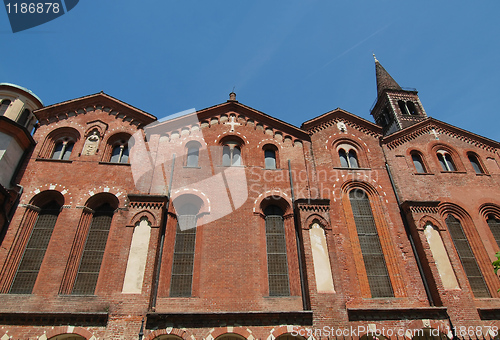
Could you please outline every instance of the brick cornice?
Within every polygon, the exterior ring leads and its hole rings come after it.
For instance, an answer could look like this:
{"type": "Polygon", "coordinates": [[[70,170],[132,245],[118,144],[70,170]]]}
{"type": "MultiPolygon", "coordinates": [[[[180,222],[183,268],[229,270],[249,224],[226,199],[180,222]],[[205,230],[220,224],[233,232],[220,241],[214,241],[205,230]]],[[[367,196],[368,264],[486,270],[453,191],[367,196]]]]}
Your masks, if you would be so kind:
{"type": "Polygon", "coordinates": [[[500,143],[459,128],[432,118],[429,118],[421,122],[383,138],[381,142],[386,145],[389,149],[393,149],[413,140],[422,135],[431,133],[433,129],[439,134],[443,134],[452,137],[490,152],[494,152],[500,147],[500,143]]]}

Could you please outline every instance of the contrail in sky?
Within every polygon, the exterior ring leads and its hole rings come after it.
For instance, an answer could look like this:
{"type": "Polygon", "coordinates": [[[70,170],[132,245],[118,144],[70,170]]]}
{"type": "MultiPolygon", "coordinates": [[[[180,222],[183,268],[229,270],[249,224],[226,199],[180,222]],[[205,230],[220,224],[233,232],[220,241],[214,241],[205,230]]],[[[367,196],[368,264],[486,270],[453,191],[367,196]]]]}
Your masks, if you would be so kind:
{"type": "Polygon", "coordinates": [[[336,60],[340,58],[354,49],[368,40],[382,31],[389,27],[392,24],[388,24],[370,35],[366,38],[357,43],[350,48],[345,51],[331,60],[321,67],[319,68],[315,71],[308,75],[308,77],[314,74],[327,66],[336,60]]]}

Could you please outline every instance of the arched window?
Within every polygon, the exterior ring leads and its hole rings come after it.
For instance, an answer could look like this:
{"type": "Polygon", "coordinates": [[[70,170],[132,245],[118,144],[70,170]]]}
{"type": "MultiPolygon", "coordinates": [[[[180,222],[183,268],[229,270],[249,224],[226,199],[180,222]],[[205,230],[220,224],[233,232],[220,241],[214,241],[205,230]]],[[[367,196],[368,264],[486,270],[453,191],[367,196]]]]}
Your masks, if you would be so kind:
{"type": "Polygon", "coordinates": [[[282,209],[275,205],[269,205],[264,211],[265,216],[266,234],[268,271],[269,291],[269,296],[286,296],[290,295],[288,272],[288,268],[284,222],[283,216],[284,214],[282,209]]]}
{"type": "Polygon", "coordinates": [[[349,167],[352,168],[359,168],[358,163],[356,151],[354,149],[350,149],[348,153],[349,167]]]}
{"type": "Polygon", "coordinates": [[[444,172],[445,171],[456,171],[456,168],[452,159],[451,155],[447,152],[443,150],[439,150],[438,152],[437,150],[437,157],[441,166],[444,172]]]}
{"type": "Polygon", "coordinates": [[[426,173],[426,170],[420,154],[416,152],[412,152],[411,155],[413,162],[414,165],[417,172],[418,173],[426,173]]]}
{"type": "Polygon", "coordinates": [[[241,157],[241,151],[239,143],[238,143],[234,141],[229,141],[223,144],[222,166],[239,166],[242,164],[241,157]]]}
{"type": "Polygon", "coordinates": [[[0,116],[4,115],[4,114],[8,108],[11,103],[11,101],[7,99],[1,101],[0,108],[0,116]]]}
{"type": "Polygon", "coordinates": [[[128,163],[129,155],[129,151],[128,144],[123,141],[120,141],[120,142],[114,145],[112,151],[110,161],[112,163],[128,163]]]}
{"type": "Polygon", "coordinates": [[[47,248],[55,225],[61,208],[59,204],[54,201],[52,201],[41,208],[29,239],[9,293],[16,294],[31,294],[47,248]]]}
{"type": "Polygon", "coordinates": [[[354,149],[350,149],[347,153],[342,147],[338,152],[339,152],[339,156],[341,165],[341,167],[348,168],[357,168],[359,167],[358,162],[356,151],[354,149]]]}
{"type": "Polygon", "coordinates": [[[172,271],[170,289],[170,297],[190,297],[192,294],[192,289],[193,273],[195,252],[197,215],[200,209],[193,204],[183,204],[177,212],[177,224],[174,250],[172,271]]]}
{"type": "Polygon", "coordinates": [[[451,214],[449,214],[445,220],[447,226],[467,277],[473,292],[474,296],[478,298],[484,297],[486,298],[491,296],[485,282],[481,271],[462,227],[460,220],[451,214]]]}
{"type": "Polygon", "coordinates": [[[493,215],[489,215],[487,219],[487,223],[499,247],[500,247],[500,219],[497,218],[493,215]]]}
{"type": "Polygon", "coordinates": [[[277,148],[273,145],[266,145],[265,144],[264,149],[265,169],[276,169],[277,167],[277,148]]]}
{"type": "Polygon", "coordinates": [[[18,121],[18,122],[20,125],[25,126],[31,113],[29,109],[25,109],[21,115],[18,121]]]}
{"type": "Polygon", "coordinates": [[[54,149],[52,156],[52,159],[65,160],[69,160],[74,144],[74,142],[66,138],[63,140],[61,140],[56,143],[54,149]]]}
{"type": "Polygon", "coordinates": [[[484,174],[483,168],[482,168],[478,158],[475,154],[469,153],[468,156],[468,158],[476,174],[484,174]]]}
{"type": "Polygon", "coordinates": [[[108,203],[104,203],[94,210],[88,233],[76,278],[73,288],[72,294],[85,295],[93,295],[95,290],[105,249],[114,211],[113,207],[108,203]]]}
{"type": "Polygon", "coordinates": [[[357,189],[350,191],[349,196],[363,259],[372,297],[390,297],[394,296],[385,260],[370,204],[369,198],[363,190],[357,189]]]}
{"type": "Polygon", "coordinates": [[[195,143],[190,143],[192,144],[188,144],[187,151],[186,167],[198,167],[199,161],[199,149],[200,149],[199,145],[195,143]]]}

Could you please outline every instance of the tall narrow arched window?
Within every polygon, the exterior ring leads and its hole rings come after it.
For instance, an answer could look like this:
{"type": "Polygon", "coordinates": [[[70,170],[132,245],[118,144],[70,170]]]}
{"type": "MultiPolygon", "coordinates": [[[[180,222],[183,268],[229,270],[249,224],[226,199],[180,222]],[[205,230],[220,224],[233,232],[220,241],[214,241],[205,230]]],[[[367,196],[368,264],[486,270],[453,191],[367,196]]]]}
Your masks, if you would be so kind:
{"type": "Polygon", "coordinates": [[[76,278],[73,288],[72,294],[85,295],[93,295],[95,290],[107,241],[114,210],[108,203],[104,203],[94,211],[90,225],[76,278]]]}
{"type": "Polygon", "coordinates": [[[8,108],[11,103],[11,101],[7,99],[4,99],[0,104],[0,116],[4,115],[4,114],[8,108]]]}
{"type": "Polygon", "coordinates": [[[490,293],[484,280],[482,273],[463,229],[461,222],[456,217],[449,213],[445,221],[460,259],[466,275],[468,279],[474,295],[477,298],[486,297],[484,298],[490,297],[490,293]]]}
{"type": "Polygon", "coordinates": [[[222,165],[225,166],[238,166],[242,165],[241,156],[241,151],[239,143],[232,141],[230,141],[223,144],[223,148],[222,165]]]}
{"type": "Polygon", "coordinates": [[[268,271],[269,293],[270,296],[286,296],[290,295],[286,246],[285,232],[283,214],[284,216],[283,210],[279,207],[275,205],[269,205],[264,211],[265,217],[268,271]]]}
{"type": "Polygon", "coordinates": [[[347,154],[345,150],[344,149],[340,149],[339,151],[339,155],[341,166],[341,167],[348,168],[349,166],[349,164],[347,154]]]}
{"type": "Polygon", "coordinates": [[[368,281],[372,297],[390,297],[394,296],[391,283],[376,226],[369,199],[365,192],[359,189],[350,191],[349,196],[357,232],[362,254],[368,281]]]}
{"type": "Polygon", "coordinates": [[[356,152],[354,149],[350,149],[348,153],[349,167],[352,168],[358,168],[358,161],[356,152]]]}
{"type": "Polygon", "coordinates": [[[18,118],[18,123],[23,126],[25,126],[31,113],[29,109],[25,109],[22,113],[19,119],[18,118]]]}
{"type": "Polygon", "coordinates": [[[199,145],[194,144],[190,144],[187,149],[186,167],[198,167],[199,161],[199,145]]]}
{"type": "Polygon", "coordinates": [[[67,160],[69,160],[74,144],[74,142],[70,140],[66,139],[60,141],[55,144],[54,150],[52,155],[52,159],[67,160]]]}
{"type": "Polygon", "coordinates": [[[277,151],[275,146],[273,145],[267,145],[265,146],[264,147],[264,151],[265,169],[276,169],[277,167],[277,151]]]}
{"type": "Polygon", "coordinates": [[[499,247],[500,247],[500,219],[497,218],[493,215],[489,215],[487,219],[487,223],[499,247]]]}
{"type": "Polygon", "coordinates": [[[468,156],[468,158],[476,174],[483,174],[484,172],[479,161],[477,156],[471,153],[469,153],[468,156]]]}
{"type": "Polygon", "coordinates": [[[426,173],[426,170],[420,154],[416,152],[412,152],[411,155],[413,163],[418,174],[419,173],[426,173]]]}
{"type": "Polygon", "coordinates": [[[122,142],[117,144],[113,146],[112,152],[110,160],[111,163],[128,163],[129,153],[128,145],[126,143],[122,142]]]}
{"type": "Polygon", "coordinates": [[[39,213],[26,247],[9,292],[13,294],[31,294],[47,248],[60,211],[61,206],[54,201],[43,206],[39,213]]]}
{"type": "Polygon", "coordinates": [[[451,155],[447,152],[443,150],[439,150],[437,153],[437,157],[440,164],[444,172],[445,171],[456,171],[456,168],[452,159],[451,155]]]}
{"type": "Polygon", "coordinates": [[[170,290],[170,297],[188,297],[192,295],[192,288],[194,261],[195,253],[196,233],[198,208],[192,204],[183,204],[178,211],[174,251],[170,290]]]}

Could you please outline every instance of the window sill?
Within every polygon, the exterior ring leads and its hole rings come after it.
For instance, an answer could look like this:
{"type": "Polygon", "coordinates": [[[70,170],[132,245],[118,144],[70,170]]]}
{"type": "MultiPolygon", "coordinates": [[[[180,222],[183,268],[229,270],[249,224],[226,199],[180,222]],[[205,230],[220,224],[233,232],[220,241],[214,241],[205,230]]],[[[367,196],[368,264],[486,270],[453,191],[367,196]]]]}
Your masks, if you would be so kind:
{"type": "Polygon", "coordinates": [[[126,166],[130,166],[130,163],[123,163],[107,162],[99,162],[99,164],[110,165],[126,166]]]}
{"type": "Polygon", "coordinates": [[[461,174],[465,174],[468,172],[464,171],[439,171],[442,173],[446,173],[461,174]]]}
{"type": "Polygon", "coordinates": [[[490,174],[486,173],[476,173],[476,176],[492,176],[490,174]]]}
{"type": "Polygon", "coordinates": [[[333,169],[338,170],[343,170],[358,171],[362,170],[363,171],[369,171],[373,169],[369,168],[356,168],[340,167],[333,167],[333,169]]]}
{"type": "Polygon", "coordinates": [[[245,168],[245,166],[243,165],[231,165],[229,166],[219,165],[215,167],[222,168],[245,168]]]}
{"type": "Polygon", "coordinates": [[[48,158],[36,158],[35,161],[50,162],[68,163],[72,163],[74,161],[70,160],[64,160],[48,158]]]}
{"type": "Polygon", "coordinates": [[[425,172],[423,173],[414,173],[414,175],[434,175],[434,173],[425,172]]]}
{"type": "Polygon", "coordinates": [[[197,166],[196,167],[192,166],[183,166],[183,168],[190,169],[201,169],[201,167],[197,166]]]}

